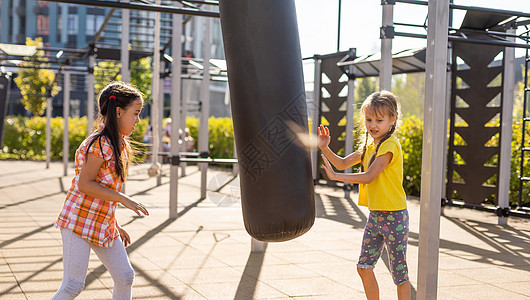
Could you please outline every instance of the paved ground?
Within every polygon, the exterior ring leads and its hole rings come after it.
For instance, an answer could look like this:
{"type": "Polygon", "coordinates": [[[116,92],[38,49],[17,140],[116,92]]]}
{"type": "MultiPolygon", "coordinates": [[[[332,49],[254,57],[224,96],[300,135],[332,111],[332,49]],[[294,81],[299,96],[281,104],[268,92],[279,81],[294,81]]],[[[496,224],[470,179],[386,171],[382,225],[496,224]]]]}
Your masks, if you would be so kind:
{"type": "MultiPolygon", "coordinates": [[[[122,208],[118,210],[118,219],[130,233],[134,243],[127,248],[136,273],[133,295],[136,299],[364,299],[362,286],[355,269],[363,228],[367,215],[367,209],[356,206],[356,194],[347,199],[342,190],[318,186],[316,203],[318,211],[314,227],[302,237],[288,242],[268,244],[264,253],[251,253],[251,239],[244,230],[239,202],[237,178],[231,181],[231,173],[212,169],[208,171],[209,190],[207,199],[200,200],[200,175],[194,166],[187,167],[187,175],[179,180],[179,218],[168,219],[169,178],[163,177],[161,186],[156,186],[156,180],[147,176],[145,164],[133,167],[126,187],[127,193],[146,204],[152,214],[148,217],[134,217],[130,211],[122,208]]],[[[52,226],[62,205],[73,174],[73,168],[65,178],[62,165],[54,162],[47,170],[43,162],[0,161],[0,299],[50,299],[60,284],[62,276],[62,253],[60,232],[52,226]]],[[[491,213],[447,207],[441,219],[438,294],[438,299],[530,299],[530,220],[510,217],[508,226],[498,226],[496,217],[491,213]]],[[[77,299],[111,299],[112,280],[96,256],[92,254],[85,289],[77,299]]],[[[416,198],[408,201],[411,220],[408,259],[414,297],[416,293],[417,273],[419,202],[416,198]]],[[[386,259],[379,262],[375,270],[380,284],[382,299],[397,299],[386,259]]]]}

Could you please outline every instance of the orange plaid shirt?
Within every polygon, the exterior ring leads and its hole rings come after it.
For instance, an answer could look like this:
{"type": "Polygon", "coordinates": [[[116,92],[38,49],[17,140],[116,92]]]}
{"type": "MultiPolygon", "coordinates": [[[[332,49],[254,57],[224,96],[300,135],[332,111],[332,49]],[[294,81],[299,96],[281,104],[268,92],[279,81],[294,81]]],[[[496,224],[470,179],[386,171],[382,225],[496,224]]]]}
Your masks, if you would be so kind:
{"type": "MultiPolygon", "coordinates": [[[[53,227],[69,229],[92,244],[104,247],[111,247],[113,243],[119,236],[116,226],[115,212],[117,207],[117,202],[113,202],[100,199],[87,195],[79,191],[78,185],[80,172],[85,162],[88,143],[105,127],[103,122],[78,148],[75,155],[75,176],[72,181],[72,184],[67,194],[63,209],[53,227]]],[[[121,191],[122,185],[122,181],[115,169],[115,161],[113,158],[113,151],[109,140],[103,136],[92,144],[88,152],[105,160],[97,175],[96,181],[106,187],[117,191],[121,191]]],[[[122,149],[130,146],[126,140],[122,138],[122,149]]],[[[127,155],[125,150],[122,155],[127,155]]]]}

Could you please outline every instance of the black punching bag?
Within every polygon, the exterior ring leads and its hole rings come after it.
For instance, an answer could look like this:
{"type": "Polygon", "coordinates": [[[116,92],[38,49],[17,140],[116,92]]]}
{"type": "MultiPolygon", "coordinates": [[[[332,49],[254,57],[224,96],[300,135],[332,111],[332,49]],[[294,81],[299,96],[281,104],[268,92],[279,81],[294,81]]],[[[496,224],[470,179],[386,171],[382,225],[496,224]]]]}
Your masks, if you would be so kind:
{"type": "Polygon", "coordinates": [[[315,215],[314,194],[309,149],[301,142],[300,137],[308,134],[307,112],[299,38],[294,0],[220,0],[219,4],[222,30],[229,81],[234,132],[240,170],[242,206],[244,223],[248,233],[257,240],[269,242],[278,242],[293,239],[307,232],[314,223],[315,215]]]}

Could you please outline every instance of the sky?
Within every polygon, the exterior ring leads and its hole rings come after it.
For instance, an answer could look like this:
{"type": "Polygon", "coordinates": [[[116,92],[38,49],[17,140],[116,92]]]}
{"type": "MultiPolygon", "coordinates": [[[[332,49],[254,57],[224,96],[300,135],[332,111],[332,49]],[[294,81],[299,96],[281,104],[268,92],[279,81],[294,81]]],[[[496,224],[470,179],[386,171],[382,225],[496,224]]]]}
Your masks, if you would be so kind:
{"type": "MultiPolygon", "coordinates": [[[[338,0],[295,0],[298,20],[298,26],[300,38],[302,57],[310,57],[316,54],[329,54],[337,51],[338,0]]],[[[358,56],[366,55],[378,52],[380,47],[379,30],[382,19],[382,9],[380,0],[342,0],[341,32],[340,51],[345,51],[351,48],[356,48],[358,56]]],[[[530,0],[454,0],[454,3],[460,5],[484,7],[525,12],[530,14],[530,0]]],[[[397,3],[394,8],[394,22],[407,23],[422,25],[425,21],[427,10],[427,6],[397,3]]],[[[425,47],[425,39],[397,37],[393,41],[393,51],[425,47]]],[[[459,10],[454,12],[454,27],[458,28],[465,13],[459,10]]],[[[412,29],[409,27],[396,27],[396,31],[422,33],[427,33],[422,29],[412,29]]]]}

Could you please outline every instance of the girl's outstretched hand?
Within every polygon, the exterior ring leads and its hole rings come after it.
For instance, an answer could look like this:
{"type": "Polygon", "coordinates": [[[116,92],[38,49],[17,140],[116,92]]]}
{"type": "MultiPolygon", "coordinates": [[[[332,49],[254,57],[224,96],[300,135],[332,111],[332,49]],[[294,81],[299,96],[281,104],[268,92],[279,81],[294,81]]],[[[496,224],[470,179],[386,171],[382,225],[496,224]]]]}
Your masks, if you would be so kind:
{"type": "Polygon", "coordinates": [[[321,154],[324,164],[323,163],[322,167],[325,171],[327,175],[330,180],[335,180],[335,177],[336,173],[333,169],[330,163],[323,153],[321,154]]]}
{"type": "Polygon", "coordinates": [[[331,139],[329,130],[326,126],[320,125],[318,128],[318,146],[321,150],[327,147],[328,147],[329,144],[331,139]]]}
{"type": "Polygon", "coordinates": [[[138,216],[142,215],[149,215],[149,213],[145,206],[142,203],[138,202],[132,198],[125,195],[124,196],[125,199],[121,202],[126,208],[133,210],[138,216]]]}
{"type": "Polygon", "coordinates": [[[116,226],[123,243],[124,243],[125,248],[126,247],[131,244],[131,240],[129,234],[122,228],[118,225],[116,226]]]}

